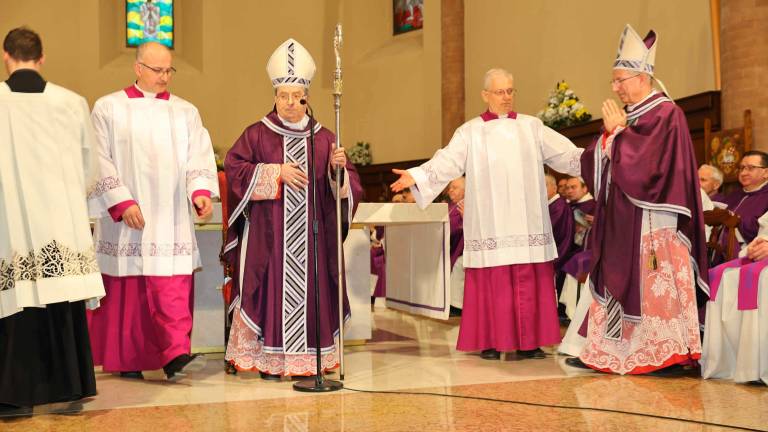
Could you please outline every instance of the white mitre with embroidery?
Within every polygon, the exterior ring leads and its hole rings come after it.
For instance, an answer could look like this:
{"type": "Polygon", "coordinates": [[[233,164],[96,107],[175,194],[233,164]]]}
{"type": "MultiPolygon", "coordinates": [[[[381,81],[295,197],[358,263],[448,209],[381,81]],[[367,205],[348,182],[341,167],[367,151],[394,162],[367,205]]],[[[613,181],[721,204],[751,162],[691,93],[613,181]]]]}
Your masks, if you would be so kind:
{"type": "Polygon", "coordinates": [[[645,38],[641,38],[631,25],[627,24],[621,36],[616,59],[612,69],[620,69],[639,72],[648,74],[656,80],[663,91],[669,96],[664,84],[654,76],[656,50],[658,42],[658,37],[654,30],[649,31],[645,38]]]}
{"type": "Polygon", "coordinates": [[[273,52],[267,64],[267,71],[274,88],[284,85],[301,85],[307,88],[309,87],[316,70],[315,62],[310,54],[300,43],[293,39],[288,39],[273,52]]]}

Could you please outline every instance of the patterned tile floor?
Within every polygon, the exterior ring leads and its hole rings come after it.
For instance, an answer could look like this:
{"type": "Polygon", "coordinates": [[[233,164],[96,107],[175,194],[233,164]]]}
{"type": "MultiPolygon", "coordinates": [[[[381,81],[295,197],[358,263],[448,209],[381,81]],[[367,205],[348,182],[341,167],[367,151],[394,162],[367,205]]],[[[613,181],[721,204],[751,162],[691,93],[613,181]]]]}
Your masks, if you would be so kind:
{"type": "Polygon", "coordinates": [[[221,356],[210,356],[206,368],[174,384],[163,380],[160,371],[147,373],[145,382],[127,380],[105,373],[97,374],[99,395],[80,404],[60,404],[38,407],[31,418],[0,419],[0,431],[231,431],[512,431],[581,430],[620,431],[645,430],[664,431],[768,430],[768,388],[692,378],[619,377],[579,371],[563,366],[564,358],[553,354],[542,360],[516,360],[512,354],[499,361],[485,361],[477,355],[455,352],[458,319],[445,322],[418,317],[380,308],[374,314],[374,339],[364,346],[347,347],[345,391],[319,395],[294,392],[290,381],[264,382],[251,372],[229,377],[223,370],[221,356]],[[350,389],[449,394],[461,397],[426,395],[361,393],[350,389]]]}

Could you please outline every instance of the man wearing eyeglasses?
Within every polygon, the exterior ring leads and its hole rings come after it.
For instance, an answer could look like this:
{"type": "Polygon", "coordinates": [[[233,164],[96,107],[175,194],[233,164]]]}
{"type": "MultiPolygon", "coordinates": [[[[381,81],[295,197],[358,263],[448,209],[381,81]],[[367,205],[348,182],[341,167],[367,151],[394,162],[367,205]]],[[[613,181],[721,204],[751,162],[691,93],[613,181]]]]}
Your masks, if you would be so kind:
{"type": "Polygon", "coordinates": [[[627,24],[620,41],[619,52],[613,67],[612,90],[626,106],[622,109],[611,99],[603,103],[604,134],[581,156],[582,175],[595,193],[597,204],[589,240],[592,257],[589,281],[593,293],[586,326],[576,320],[571,324],[586,331],[581,356],[565,360],[567,364],[620,374],[660,374],[693,373],[685,366],[693,363],[702,356],[697,308],[697,287],[702,307],[708,291],[706,280],[707,258],[697,165],[684,112],[665,94],[652,89],[654,79],[664,91],[663,84],[653,77],[657,35],[652,31],[643,39],[627,24]]]}
{"type": "MultiPolygon", "coordinates": [[[[229,227],[222,256],[233,268],[236,275],[233,321],[225,358],[239,370],[258,371],[262,379],[278,381],[285,376],[308,376],[317,374],[316,347],[321,347],[323,372],[338,367],[339,297],[338,283],[336,189],[338,181],[343,222],[350,222],[362,194],[359,177],[342,148],[337,148],[335,135],[307,115],[309,88],[316,69],[312,55],[297,41],[289,38],[275,50],[267,63],[267,72],[274,88],[274,109],[257,122],[247,127],[227,154],[225,164],[230,196],[229,227]],[[312,225],[313,207],[317,212],[317,251],[313,242],[312,225]],[[314,297],[319,296],[320,316],[315,316],[314,297]],[[337,166],[341,174],[336,178],[337,166]]],[[[343,295],[344,316],[349,317],[349,302],[343,295]]]]}
{"type": "MultiPolygon", "coordinates": [[[[744,153],[739,165],[739,174],[738,178],[742,188],[726,196],[723,200],[728,210],[738,215],[741,219],[737,232],[737,237],[742,246],[746,245],[753,241],[757,235],[760,228],[758,220],[768,211],[768,154],[761,151],[752,150],[744,153]]],[[[727,232],[725,229],[720,241],[725,242],[727,238],[727,232]]]]}
{"type": "Polygon", "coordinates": [[[481,351],[481,357],[490,360],[500,359],[501,352],[516,351],[516,359],[545,358],[541,347],[556,344],[560,341],[559,323],[555,295],[553,262],[558,256],[549,216],[547,191],[542,162],[560,172],[579,175],[581,149],[577,148],[565,137],[543,125],[539,119],[513,111],[515,90],[512,74],[502,69],[491,69],[485,75],[481,96],[488,107],[487,111],[458,128],[448,146],[438,151],[429,162],[408,170],[392,170],[401,177],[390,186],[395,193],[410,187],[419,206],[425,208],[450,181],[466,173],[463,262],[465,270],[464,302],[457,346],[460,351],[481,351]]]}
{"type": "Polygon", "coordinates": [[[191,356],[193,271],[202,265],[195,237],[193,215],[208,219],[212,212],[211,196],[218,195],[218,184],[211,140],[195,106],[166,90],[174,74],[171,52],[163,45],[151,41],[138,47],[133,67],[136,77],[135,84],[97,100],[93,110],[92,118],[100,146],[100,163],[103,176],[89,195],[90,216],[98,218],[94,232],[97,256],[107,292],[100,309],[89,316],[94,362],[108,372],[118,372],[124,377],[141,379],[143,370],[163,369],[168,379],[176,379],[205,359],[191,356]]]}

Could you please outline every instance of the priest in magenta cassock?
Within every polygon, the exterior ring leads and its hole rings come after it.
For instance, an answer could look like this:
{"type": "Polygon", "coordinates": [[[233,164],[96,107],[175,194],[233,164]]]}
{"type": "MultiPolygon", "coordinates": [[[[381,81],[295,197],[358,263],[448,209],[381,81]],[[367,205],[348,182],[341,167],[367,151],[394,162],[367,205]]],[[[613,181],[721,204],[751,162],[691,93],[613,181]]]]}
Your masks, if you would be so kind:
{"type": "Polygon", "coordinates": [[[94,307],[105,293],[96,260],[89,226],[86,190],[99,171],[96,161],[97,144],[90,121],[88,104],[83,97],[43,79],[40,73],[44,58],[39,34],[23,27],[11,30],[3,41],[3,59],[9,80],[0,83],[0,224],[0,415],[32,414],[32,405],[72,401],[96,395],[96,386],[86,316],[86,304],[94,307]]]}
{"type": "Polygon", "coordinates": [[[612,89],[626,106],[621,110],[612,99],[603,103],[604,134],[582,155],[582,174],[597,196],[597,206],[589,241],[592,257],[589,281],[594,299],[589,310],[585,344],[579,358],[567,359],[565,363],[620,374],[642,374],[669,368],[664,373],[691,371],[685,367],[701,357],[701,348],[697,296],[702,305],[708,294],[706,279],[706,250],[697,165],[684,112],[665,94],[652,89],[657,36],[652,30],[643,40],[628,24],[622,35],[611,81],[612,89]]]}
{"type": "Polygon", "coordinates": [[[513,111],[514,84],[512,74],[501,69],[492,69],[485,74],[482,96],[488,107],[487,111],[458,128],[447,147],[439,150],[430,161],[409,170],[394,170],[400,177],[391,187],[396,192],[410,187],[420,208],[425,208],[443,189],[449,181],[466,173],[466,186],[464,212],[464,251],[465,283],[464,302],[457,347],[460,351],[483,351],[481,356],[486,359],[499,359],[501,352],[517,350],[517,358],[544,358],[543,346],[557,344],[560,340],[552,261],[558,257],[550,221],[543,163],[560,172],[579,175],[581,150],[575,147],[568,139],[547,127],[537,118],[513,111]]]}
{"type": "MultiPolygon", "coordinates": [[[[355,207],[363,195],[357,173],[342,149],[335,147],[335,135],[307,116],[304,103],[315,69],[315,63],[308,51],[295,40],[289,39],[276,49],[266,65],[275,93],[275,108],[259,121],[247,127],[226,156],[225,164],[230,196],[229,228],[224,248],[224,258],[235,270],[235,293],[233,321],[225,358],[240,370],[259,371],[262,378],[278,380],[282,376],[307,376],[316,374],[316,332],[314,263],[313,256],[317,252],[321,310],[320,319],[320,346],[323,371],[338,366],[338,337],[339,333],[336,210],[336,182],[340,181],[343,221],[351,222],[355,207]],[[316,199],[318,222],[318,250],[314,251],[311,225],[313,195],[316,199]],[[311,159],[310,126],[314,130],[315,154],[311,159]],[[315,164],[315,182],[308,181],[309,164],[315,164]],[[336,166],[342,167],[340,180],[334,177],[336,166]]],[[[349,304],[344,295],[344,315],[349,318],[349,304]]]]}
{"type": "Polygon", "coordinates": [[[163,44],[150,42],[138,47],[135,65],[136,82],[124,89],[100,98],[94,106],[92,117],[101,149],[100,154],[102,178],[88,196],[92,217],[98,218],[94,232],[97,256],[107,292],[101,308],[91,315],[90,328],[95,362],[109,372],[120,372],[124,377],[142,378],[141,371],[163,368],[167,378],[179,378],[180,374],[204,360],[191,355],[193,272],[202,266],[195,236],[193,215],[208,218],[212,211],[211,196],[218,196],[218,182],[211,140],[194,105],[168,92],[167,87],[174,72],[171,53],[163,44]]]}

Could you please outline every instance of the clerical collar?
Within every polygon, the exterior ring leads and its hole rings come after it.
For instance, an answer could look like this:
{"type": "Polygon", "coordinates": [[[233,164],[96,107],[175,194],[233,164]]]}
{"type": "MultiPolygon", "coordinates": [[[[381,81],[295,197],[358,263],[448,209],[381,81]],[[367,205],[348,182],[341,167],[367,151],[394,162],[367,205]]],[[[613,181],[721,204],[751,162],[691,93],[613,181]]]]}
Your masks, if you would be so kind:
{"type": "Polygon", "coordinates": [[[47,83],[37,71],[33,69],[18,69],[11,74],[7,80],[6,83],[12,92],[25,93],[43,93],[47,83]]]}
{"type": "Polygon", "coordinates": [[[746,193],[749,194],[757,192],[763,189],[768,183],[768,181],[764,181],[760,186],[755,189],[751,191],[748,191],[744,189],[742,190],[746,193]]]}
{"type": "Polygon", "coordinates": [[[308,126],[309,118],[306,114],[299,122],[291,122],[285,119],[278,114],[278,118],[283,124],[285,126],[291,129],[302,131],[308,126]]]}
{"type": "Polygon", "coordinates": [[[627,106],[627,112],[631,112],[657,94],[659,93],[656,89],[652,89],[650,93],[640,101],[636,103],[627,106]]]}
{"type": "Polygon", "coordinates": [[[139,88],[135,82],[133,85],[128,87],[123,90],[129,98],[142,98],[146,97],[167,100],[170,98],[170,92],[166,91],[159,93],[155,93],[147,92],[139,88]]]}
{"type": "Polygon", "coordinates": [[[560,198],[560,196],[559,194],[555,194],[554,196],[549,199],[548,204],[552,204],[560,198]]]}
{"type": "Polygon", "coordinates": [[[595,198],[588,192],[580,198],[576,203],[581,203],[586,202],[595,198]]]}
{"type": "Polygon", "coordinates": [[[513,111],[511,111],[505,115],[501,116],[488,110],[486,112],[482,113],[480,117],[486,122],[493,120],[504,118],[506,118],[514,120],[517,118],[517,113],[513,111]]]}

